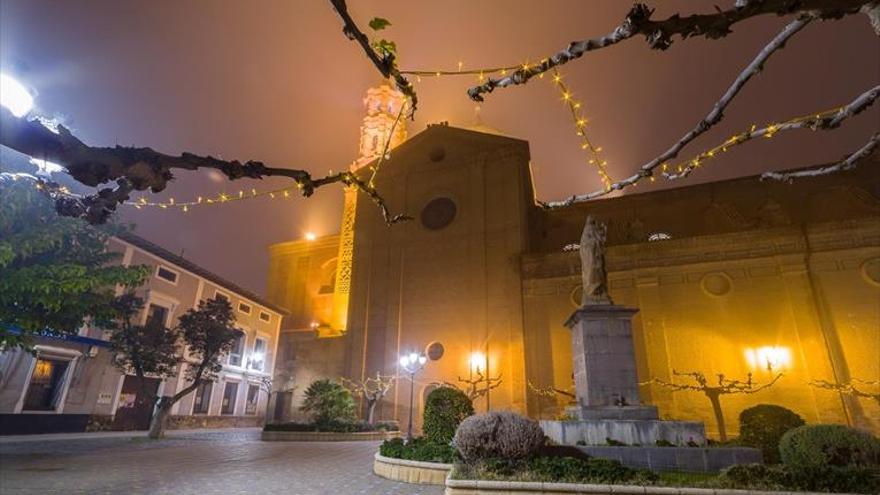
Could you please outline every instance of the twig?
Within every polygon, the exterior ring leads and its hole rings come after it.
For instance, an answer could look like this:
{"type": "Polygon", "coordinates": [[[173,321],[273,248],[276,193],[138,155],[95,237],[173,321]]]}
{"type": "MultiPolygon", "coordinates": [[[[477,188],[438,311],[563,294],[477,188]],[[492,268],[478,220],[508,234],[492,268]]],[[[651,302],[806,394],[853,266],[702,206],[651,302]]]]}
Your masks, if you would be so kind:
{"type": "Polygon", "coordinates": [[[398,89],[409,98],[411,105],[410,118],[413,119],[418,100],[412,84],[400,71],[397,66],[394,54],[386,53],[381,56],[373,49],[368,38],[360,29],[348,12],[345,0],[330,0],[333,7],[343,21],[343,32],[347,38],[360,44],[367,56],[385,78],[393,79],[398,89]]]}
{"type": "Polygon", "coordinates": [[[524,84],[534,77],[577,58],[588,52],[608,47],[642,34],[652,49],[666,50],[673,43],[673,36],[678,35],[683,39],[695,36],[703,36],[709,39],[720,39],[730,33],[732,25],[743,20],[760,15],[769,14],[786,15],[805,12],[809,12],[823,19],[835,19],[858,12],[864,6],[875,0],[764,0],[739,3],[734,8],[713,13],[683,16],[676,14],[664,20],[654,21],[650,19],[654,10],[644,4],[635,4],[621,23],[609,33],[601,36],[570,43],[566,48],[544,59],[540,63],[521,68],[507,76],[496,79],[490,78],[484,83],[469,89],[468,94],[474,101],[483,101],[485,94],[490,93],[495,89],[524,84]]]}
{"type": "Polygon", "coordinates": [[[852,169],[855,168],[858,162],[869,155],[880,143],[880,132],[874,134],[866,144],[850,155],[845,159],[833,165],[818,168],[785,173],[773,172],[767,172],[761,175],[761,180],[776,180],[790,182],[797,178],[815,177],[852,169]]]}

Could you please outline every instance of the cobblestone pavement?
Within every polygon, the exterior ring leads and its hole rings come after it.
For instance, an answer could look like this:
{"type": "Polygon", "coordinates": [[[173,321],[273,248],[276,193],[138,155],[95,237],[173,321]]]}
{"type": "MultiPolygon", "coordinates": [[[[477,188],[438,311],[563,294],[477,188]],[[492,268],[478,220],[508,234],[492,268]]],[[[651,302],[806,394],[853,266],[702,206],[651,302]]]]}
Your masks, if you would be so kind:
{"type": "Polygon", "coordinates": [[[164,440],[150,441],[142,436],[98,436],[87,438],[18,441],[7,437],[0,444],[0,494],[201,494],[367,495],[438,495],[443,493],[442,487],[405,484],[382,479],[372,474],[372,459],[379,442],[260,442],[258,429],[237,429],[224,431],[196,432],[174,432],[164,440]]]}

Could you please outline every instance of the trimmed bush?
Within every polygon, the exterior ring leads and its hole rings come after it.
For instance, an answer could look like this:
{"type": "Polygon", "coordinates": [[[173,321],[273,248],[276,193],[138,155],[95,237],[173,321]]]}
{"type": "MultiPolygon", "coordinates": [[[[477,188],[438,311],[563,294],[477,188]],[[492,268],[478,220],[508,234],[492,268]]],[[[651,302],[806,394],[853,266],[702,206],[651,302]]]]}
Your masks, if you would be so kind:
{"type": "Polygon", "coordinates": [[[473,404],[464,392],[450,387],[441,387],[432,391],[426,398],[423,426],[425,436],[432,442],[448,444],[452,440],[459,425],[465,418],[474,414],[473,404]]]}
{"type": "Polygon", "coordinates": [[[761,449],[764,462],[768,464],[776,464],[780,462],[779,447],[779,441],[787,431],[805,425],[804,421],[799,415],[788,409],[777,405],[760,404],[742,411],[739,416],[740,426],[739,444],[761,449]]]}
{"type": "Polygon", "coordinates": [[[493,458],[498,458],[511,460],[524,459],[534,456],[543,446],[545,441],[544,434],[537,422],[513,412],[501,411],[496,411],[468,417],[461,422],[454,436],[453,443],[462,457],[467,461],[472,461],[493,458]]]}
{"type": "Polygon", "coordinates": [[[538,456],[525,460],[517,460],[497,458],[488,458],[469,464],[458,464],[454,476],[458,478],[564,483],[623,484],[653,485],[658,482],[660,476],[651,471],[628,468],[616,460],[593,458],[583,459],[564,456],[538,456]]]}
{"type": "Polygon", "coordinates": [[[264,426],[264,431],[312,432],[332,432],[336,433],[351,432],[399,431],[396,425],[384,424],[371,424],[363,422],[347,422],[332,421],[319,424],[311,423],[298,423],[294,422],[284,423],[269,423],[264,426]]]}
{"type": "Polygon", "coordinates": [[[452,463],[456,460],[456,456],[455,449],[447,444],[440,444],[432,442],[423,437],[414,438],[408,443],[399,438],[391,439],[384,441],[381,445],[379,451],[382,456],[393,458],[427,462],[452,463]]]}
{"type": "Polygon", "coordinates": [[[349,391],[341,385],[326,379],[321,379],[311,383],[305,393],[305,399],[300,410],[310,415],[313,424],[319,428],[328,428],[337,423],[354,423],[356,418],[354,401],[349,391]]]}
{"type": "Polygon", "coordinates": [[[864,432],[843,425],[822,424],[802,426],[789,431],[783,435],[780,441],[780,451],[782,462],[794,472],[814,471],[827,466],[838,467],[870,467],[876,469],[880,468],[880,440],[864,432]]]}
{"type": "Polygon", "coordinates": [[[720,480],[728,486],[737,488],[752,487],[759,489],[776,488],[785,488],[789,483],[786,472],[780,467],[776,466],[767,466],[763,464],[744,464],[742,465],[733,465],[723,470],[720,475],[720,480]]]}

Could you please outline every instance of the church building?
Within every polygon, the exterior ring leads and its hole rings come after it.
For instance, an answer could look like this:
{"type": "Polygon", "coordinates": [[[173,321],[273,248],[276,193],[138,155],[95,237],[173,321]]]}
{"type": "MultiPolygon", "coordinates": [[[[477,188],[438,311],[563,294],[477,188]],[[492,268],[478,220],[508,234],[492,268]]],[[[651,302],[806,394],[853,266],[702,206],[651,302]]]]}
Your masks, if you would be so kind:
{"type": "Polygon", "coordinates": [[[789,407],[809,422],[844,423],[880,432],[880,204],[880,157],[876,154],[851,171],[786,183],[747,177],[592,201],[545,211],[535,202],[528,143],[484,128],[457,128],[441,122],[407,139],[403,121],[394,125],[403,97],[387,86],[368,90],[358,159],[350,168],[369,179],[390,133],[391,152],[374,181],[391,210],[413,216],[413,220],[389,227],[370,198],[347,189],[339,234],[271,245],[268,300],[291,311],[282,324],[276,367],[277,419],[296,419],[303,392],[317,378],[363,379],[377,374],[401,376],[378,410],[379,419],[408,420],[410,381],[399,365],[400,355],[424,351],[429,360],[415,376],[414,422],[419,426],[426,394],[435,387],[448,383],[474,392],[476,411],[511,409],[539,419],[563,415],[573,389],[570,331],[563,324],[582,301],[579,253],[564,247],[577,243],[588,214],[607,226],[609,291],[616,304],[637,308],[633,332],[642,402],[658,406],[662,418],[705,421],[708,436],[717,436],[718,427],[709,398],[700,391],[675,390],[661,383],[696,384],[686,373],[701,372],[713,386],[720,376],[758,385],[776,380],[771,387],[755,393],[723,395],[720,399],[729,432],[736,434],[738,412],[761,402],[789,407]]]}

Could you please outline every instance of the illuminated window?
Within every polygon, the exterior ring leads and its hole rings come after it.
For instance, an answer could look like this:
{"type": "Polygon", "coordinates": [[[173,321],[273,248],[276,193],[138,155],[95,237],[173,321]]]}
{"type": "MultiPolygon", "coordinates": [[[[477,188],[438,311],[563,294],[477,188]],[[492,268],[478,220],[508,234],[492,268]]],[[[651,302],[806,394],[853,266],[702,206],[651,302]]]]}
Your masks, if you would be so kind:
{"type": "Polygon", "coordinates": [[[62,393],[66,372],[70,361],[41,358],[37,358],[24,400],[23,410],[30,411],[53,411],[58,407],[62,393]]]}
{"type": "Polygon", "coordinates": [[[157,266],[156,277],[163,280],[176,285],[178,278],[178,273],[164,266],[157,266]]]}
{"type": "Polygon", "coordinates": [[[672,239],[672,237],[669,233],[665,232],[656,232],[649,234],[648,239],[649,242],[657,241],[668,240],[672,239]]]}
{"type": "Polygon", "coordinates": [[[243,313],[246,314],[250,315],[252,309],[250,305],[243,302],[238,303],[238,310],[243,313]]]}
{"type": "Polygon", "coordinates": [[[254,370],[263,371],[264,369],[267,347],[266,340],[261,338],[256,338],[254,344],[254,348],[249,361],[249,367],[254,370]]]}

